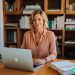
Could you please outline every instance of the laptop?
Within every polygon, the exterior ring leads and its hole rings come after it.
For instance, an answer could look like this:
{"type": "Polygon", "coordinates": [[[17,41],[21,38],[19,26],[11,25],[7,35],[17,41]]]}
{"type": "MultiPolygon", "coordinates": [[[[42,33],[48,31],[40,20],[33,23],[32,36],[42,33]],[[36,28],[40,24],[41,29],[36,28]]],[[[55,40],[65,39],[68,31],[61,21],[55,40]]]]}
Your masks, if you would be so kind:
{"type": "Polygon", "coordinates": [[[10,48],[4,47],[0,47],[0,52],[2,56],[2,60],[3,64],[7,67],[12,68],[23,70],[29,71],[33,71],[33,72],[38,70],[44,65],[39,65],[35,67],[34,68],[32,57],[32,53],[30,49],[26,49],[16,48],[10,48]]]}

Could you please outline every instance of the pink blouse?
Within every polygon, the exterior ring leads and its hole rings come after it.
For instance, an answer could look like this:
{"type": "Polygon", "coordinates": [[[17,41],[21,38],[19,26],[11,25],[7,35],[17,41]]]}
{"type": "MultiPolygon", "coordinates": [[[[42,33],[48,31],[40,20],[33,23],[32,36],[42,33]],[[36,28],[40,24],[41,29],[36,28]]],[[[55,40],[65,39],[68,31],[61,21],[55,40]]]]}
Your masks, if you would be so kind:
{"type": "Polygon", "coordinates": [[[45,58],[47,61],[48,62],[55,59],[57,55],[56,47],[56,43],[55,40],[56,42],[54,32],[50,31],[47,31],[47,30],[43,32],[43,33],[40,38],[39,41],[38,46],[36,43],[35,38],[36,40],[34,33],[34,31],[30,30],[32,31],[25,32],[24,34],[23,41],[21,47],[21,48],[30,49],[32,50],[32,53],[33,57],[38,58],[45,58]]]}

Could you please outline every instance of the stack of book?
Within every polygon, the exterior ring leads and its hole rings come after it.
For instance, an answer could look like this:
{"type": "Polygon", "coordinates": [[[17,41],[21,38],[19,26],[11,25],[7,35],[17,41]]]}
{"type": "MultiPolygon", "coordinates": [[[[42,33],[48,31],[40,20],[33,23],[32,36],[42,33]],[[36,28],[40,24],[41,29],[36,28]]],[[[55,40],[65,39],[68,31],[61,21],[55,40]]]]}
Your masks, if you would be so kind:
{"type": "Polygon", "coordinates": [[[37,10],[41,10],[41,6],[37,4],[35,5],[26,5],[26,6],[23,10],[23,14],[30,14],[34,11],[37,10]]]}
{"type": "Polygon", "coordinates": [[[50,67],[54,69],[60,73],[60,74],[65,75],[71,75],[75,73],[74,71],[75,67],[75,64],[67,60],[63,60],[63,61],[56,62],[52,62],[50,65],[50,67]]]}
{"type": "Polygon", "coordinates": [[[22,29],[30,29],[29,18],[29,16],[21,16],[21,19],[19,21],[21,30],[22,29]]]}
{"type": "Polygon", "coordinates": [[[53,19],[55,20],[48,20],[48,27],[51,29],[64,29],[64,15],[62,16],[58,16],[53,19]]]}

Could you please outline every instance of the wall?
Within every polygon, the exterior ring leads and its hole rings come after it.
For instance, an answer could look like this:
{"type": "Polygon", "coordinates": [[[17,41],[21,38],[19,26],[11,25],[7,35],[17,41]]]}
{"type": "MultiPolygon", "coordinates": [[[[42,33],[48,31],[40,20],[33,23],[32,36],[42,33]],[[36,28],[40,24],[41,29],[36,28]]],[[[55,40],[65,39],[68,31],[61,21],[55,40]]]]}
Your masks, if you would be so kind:
{"type": "Polygon", "coordinates": [[[0,47],[3,47],[4,45],[4,39],[3,34],[4,36],[3,31],[3,6],[2,1],[4,0],[0,0],[0,47]]]}

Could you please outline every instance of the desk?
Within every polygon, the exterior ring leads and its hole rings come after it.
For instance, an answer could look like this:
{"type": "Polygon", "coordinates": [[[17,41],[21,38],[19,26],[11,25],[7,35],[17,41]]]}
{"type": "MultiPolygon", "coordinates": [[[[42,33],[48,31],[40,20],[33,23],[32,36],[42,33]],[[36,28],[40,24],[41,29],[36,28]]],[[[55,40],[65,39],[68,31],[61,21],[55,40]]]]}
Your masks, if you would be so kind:
{"type": "MultiPolygon", "coordinates": [[[[0,75],[60,75],[58,72],[49,67],[50,65],[50,63],[45,64],[41,69],[35,72],[28,72],[20,70],[14,69],[5,68],[3,64],[1,62],[0,64],[0,75]]],[[[54,61],[60,61],[62,59],[57,59],[54,61]]],[[[71,60],[69,61],[75,62],[75,60],[71,60]]]]}

